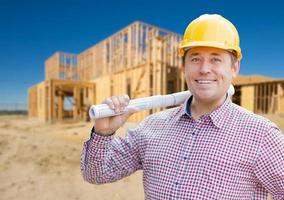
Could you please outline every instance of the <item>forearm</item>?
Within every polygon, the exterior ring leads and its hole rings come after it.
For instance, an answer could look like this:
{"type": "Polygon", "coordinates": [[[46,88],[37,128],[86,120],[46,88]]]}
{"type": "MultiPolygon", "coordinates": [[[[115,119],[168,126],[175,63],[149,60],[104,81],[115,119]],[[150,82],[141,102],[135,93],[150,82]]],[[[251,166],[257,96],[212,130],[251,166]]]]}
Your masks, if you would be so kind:
{"type": "Polygon", "coordinates": [[[91,139],[84,143],[84,146],[81,159],[81,168],[82,174],[85,180],[91,183],[96,184],[101,184],[106,183],[113,182],[131,174],[133,172],[137,170],[142,168],[140,160],[139,152],[135,134],[136,136],[135,132],[129,131],[127,137],[124,139],[114,136],[102,136],[95,134],[91,137],[91,139]]]}
{"type": "Polygon", "coordinates": [[[84,143],[83,149],[81,157],[81,171],[84,179],[90,183],[96,184],[100,184],[105,183],[111,181],[106,177],[107,173],[106,174],[107,168],[106,164],[106,159],[108,147],[110,144],[113,136],[109,136],[105,137],[105,136],[94,135],[94,136],[84,143]]]}

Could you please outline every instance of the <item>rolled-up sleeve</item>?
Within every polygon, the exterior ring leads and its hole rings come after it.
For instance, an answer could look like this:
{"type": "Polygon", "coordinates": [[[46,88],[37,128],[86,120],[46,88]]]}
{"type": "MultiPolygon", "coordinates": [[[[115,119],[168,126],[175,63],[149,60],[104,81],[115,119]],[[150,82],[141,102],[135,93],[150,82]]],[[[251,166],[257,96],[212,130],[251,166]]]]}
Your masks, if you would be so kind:
{"type": "Polygon", "coordinates": [[[90,183],[97,184],[101,184],[106,183],[113,182],[122,178],[129,175],[139,169],[142,169],[142,165],[140,156],[139,151],[139,139],[137,129],[128,130],[127,135],[124,139],[114,135],[110,136],[103,136],[99,135],[94,132],[89,140],[85,142],[83,148],[81,156],[81,171],[84,179],[90,183]]]}
{"type": "Polygon", "coordinates": [[[255,172],[256,176],[262,185],[272,194],[274,199],[284,199],[284,136],[278,128],[273,127],[268,130],[266,135],[263,139],[262,143],[259,149],[259,154],[258,158],[256,162],[255,172]]]}

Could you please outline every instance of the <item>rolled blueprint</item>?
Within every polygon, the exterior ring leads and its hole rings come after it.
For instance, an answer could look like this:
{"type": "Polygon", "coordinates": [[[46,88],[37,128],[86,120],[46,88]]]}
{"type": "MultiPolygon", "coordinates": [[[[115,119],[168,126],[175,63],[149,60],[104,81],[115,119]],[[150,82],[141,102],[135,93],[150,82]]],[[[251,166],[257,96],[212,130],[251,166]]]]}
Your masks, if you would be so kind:
{"type": "MultiPolygon", "coordinates": [[[[146,110],[155,108],[164,107],[174,106],[182,104],[191,94],[189,91],[182,91],[184,92],[180,92],[166,95],[158,95],[147,97],[130,100],[128,105],[122,112],[116,113],[106,104],[92,105],[89,110],[89,114],[90,118],[94,119],[108,117],[122,114],[129,110],[130,109],[134,109],[138,111],[146,110]]],[[[227,92],[229,96],[231,96],[235,93],[234,88],[231,84],[227,92]]]]}

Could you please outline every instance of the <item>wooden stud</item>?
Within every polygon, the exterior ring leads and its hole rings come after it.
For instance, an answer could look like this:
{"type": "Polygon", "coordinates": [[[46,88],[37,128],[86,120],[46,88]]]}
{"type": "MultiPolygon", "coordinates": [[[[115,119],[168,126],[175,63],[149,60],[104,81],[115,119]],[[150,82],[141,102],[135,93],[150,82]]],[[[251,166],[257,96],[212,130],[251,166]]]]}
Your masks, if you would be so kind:
{"type": "MultiPolygon", "coordinates": [[[[181,35],[141,22],[136,21],[128,26],[95,45],[85,50],[77,55],[63,52],[57,52],[50,57],[45,62],[45,82],[32,87],[29,91],[29,116],[41,116],[50,121],[63,118],[65,114],[62,96],[56,96],[59,91],[64,95],[68,94],[73,96],[75,100],[73,113],[73,117],[77,119],[83,119],[88,106],[99,103],[108,96],[125,94],[130,80],[131,90],[131,97],[136,98],[160,94],[167,94],[168,81],[174,81],[175,92],[185,90],[185,77],[182,71],[182,61],[178,55],[178,48],[179,44],[182,39],[181,35]],[[58,108],[54,105],[58,102],[58,108]],[[167,70],[171,70],[170,74],[167,70]]],[[[281,112],[280,105],[274,102],[284,101],[282,95],[276,91],[277,98],[273,96],[276,87],[279,92],[282,86],[279,86],[281,81],[272,85],[267,86],[267,83],[253,83],[254,93],[253,106],[250,105],[255,112],[281,112]]],[[[135,114],[132,118],[133,121],[140,121],[151,112],[163,110],[163,107],[152,111],[146,111],[135,114]]],[[[246,84],[237,86],[241,89],[246,84]]],[[[244,95],[242,99],[247,98],[244,95]]]]}

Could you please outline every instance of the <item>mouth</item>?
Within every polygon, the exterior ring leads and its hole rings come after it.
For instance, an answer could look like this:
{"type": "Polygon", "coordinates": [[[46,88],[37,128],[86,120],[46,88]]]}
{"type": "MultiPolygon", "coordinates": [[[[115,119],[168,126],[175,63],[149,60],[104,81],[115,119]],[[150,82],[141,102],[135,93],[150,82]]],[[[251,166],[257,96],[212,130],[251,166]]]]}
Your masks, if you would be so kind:
{"type": "Polygon", "coordinates": [[[217,81],[218,80],[214,80],[202,79],[197,79],[199,80],[194,80],[199,84],[206,85],[207,84],[211,84],[217,81]]]}

